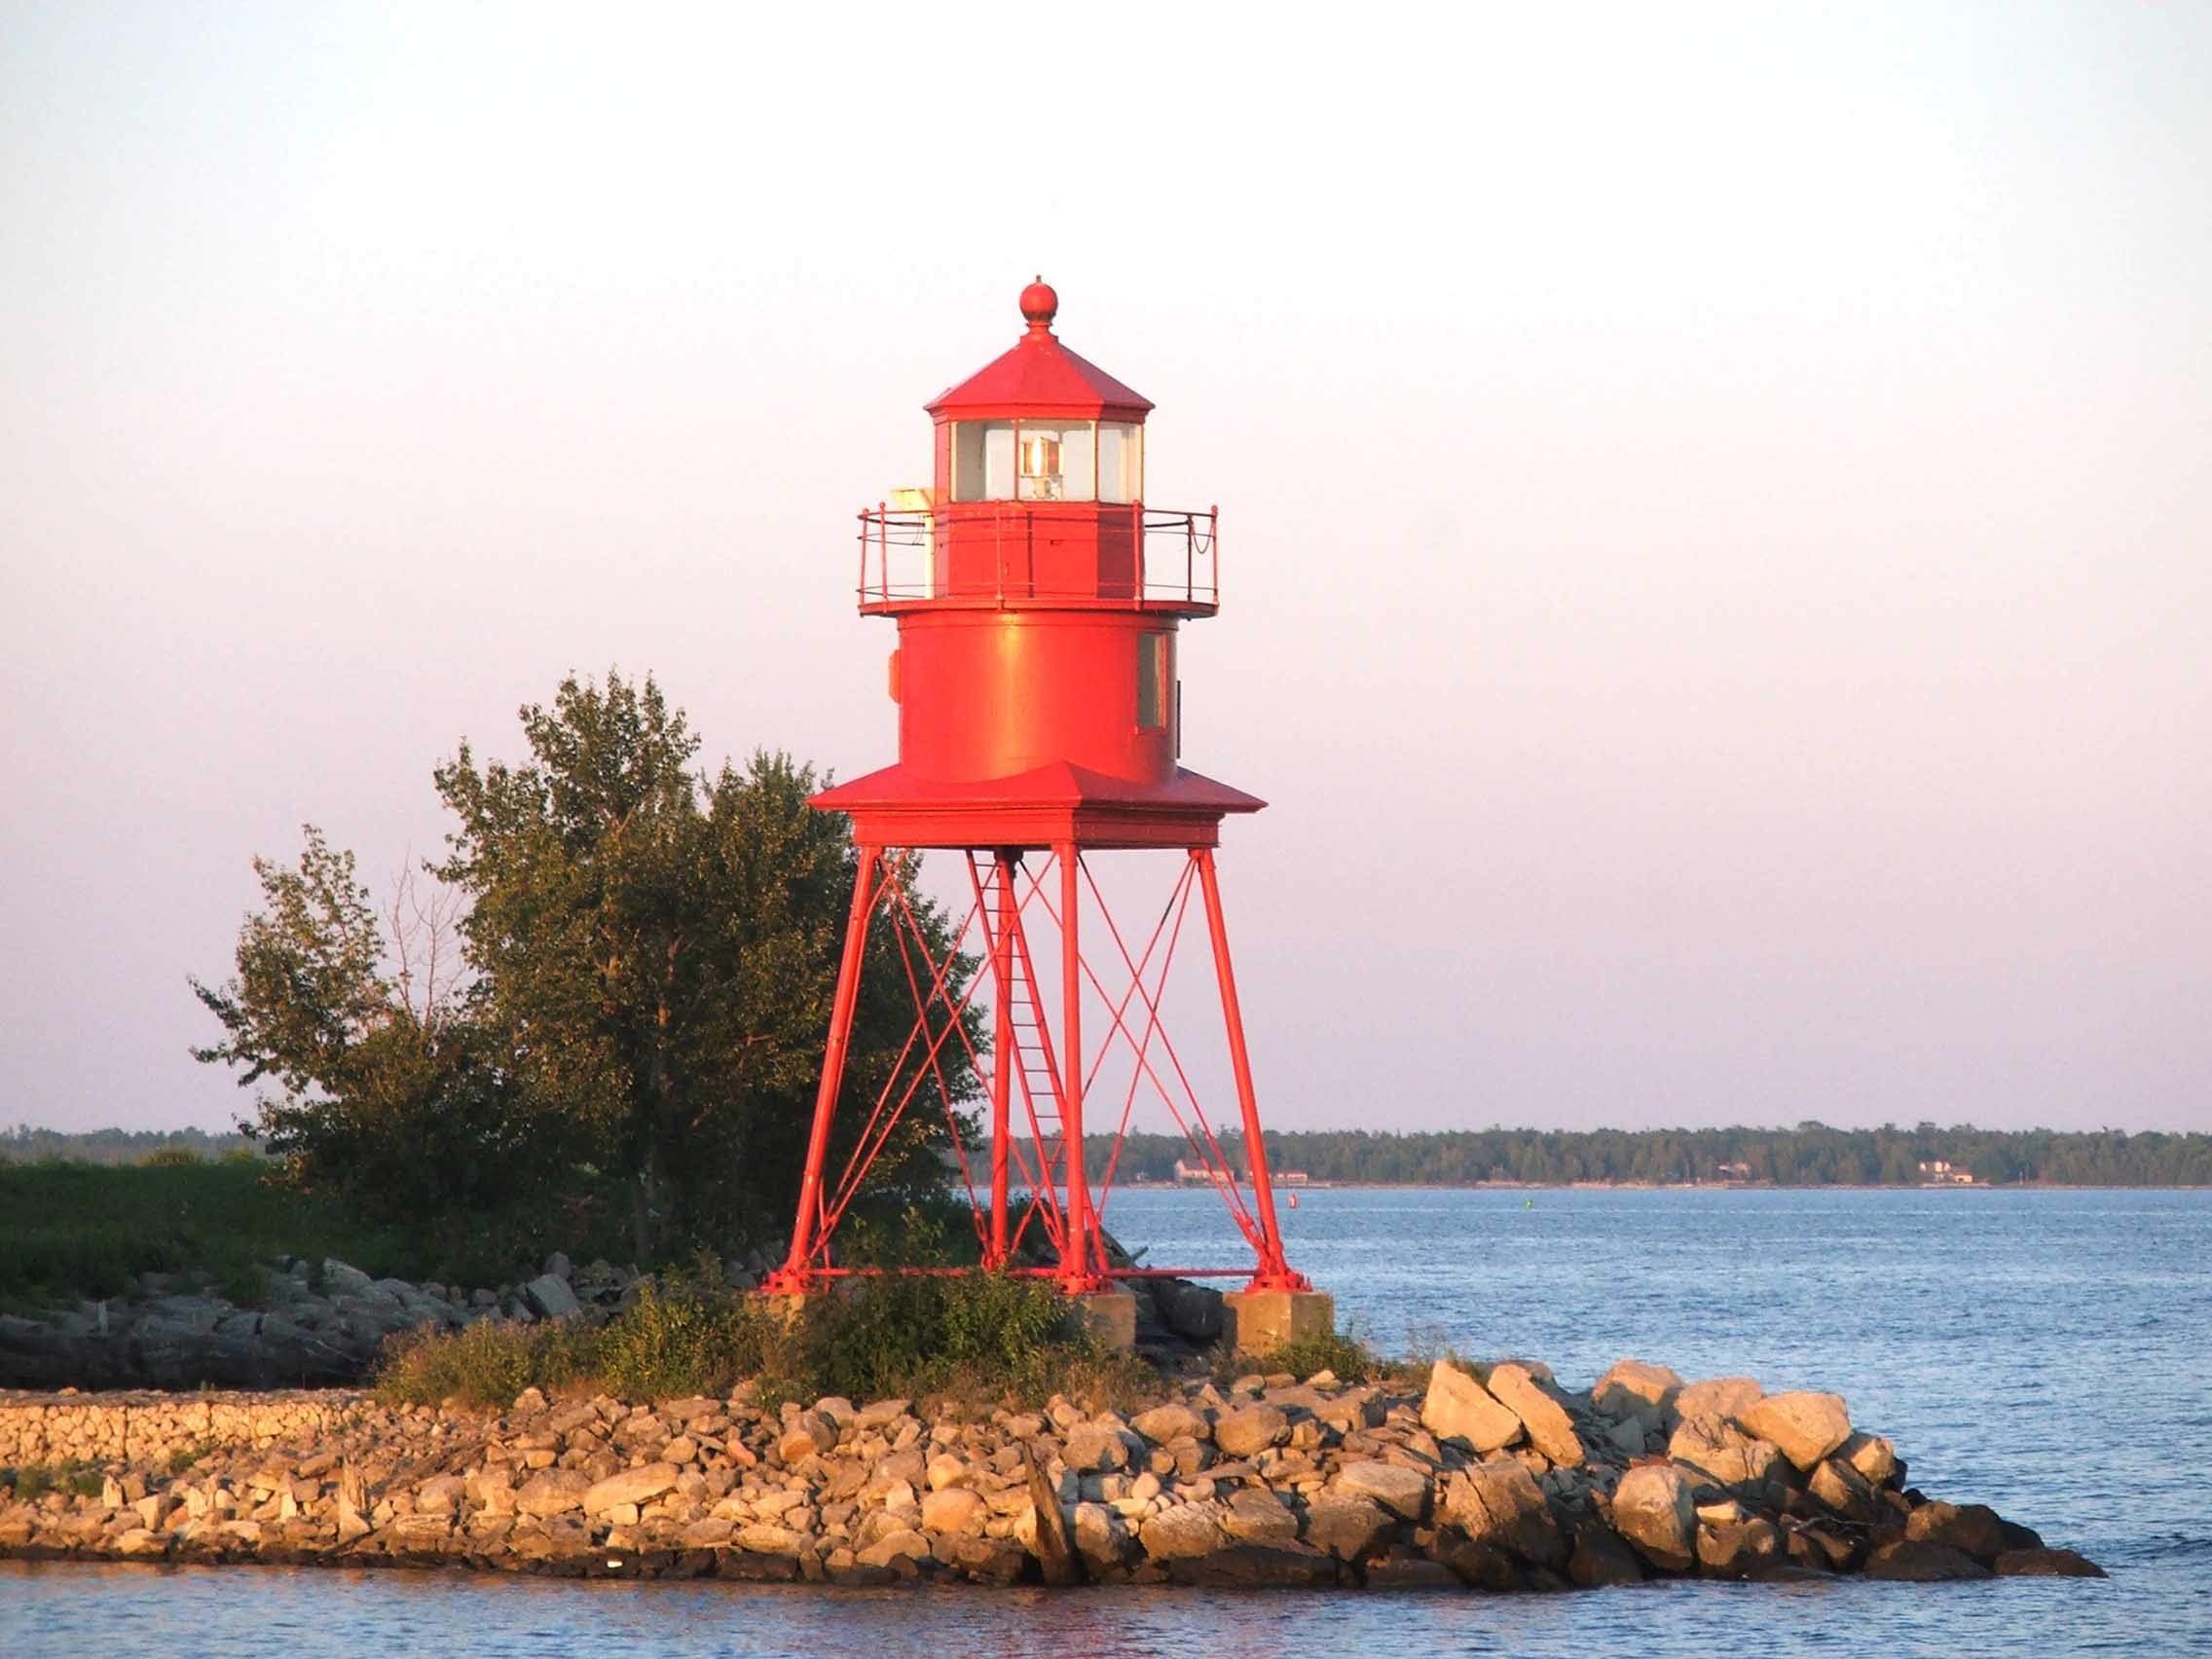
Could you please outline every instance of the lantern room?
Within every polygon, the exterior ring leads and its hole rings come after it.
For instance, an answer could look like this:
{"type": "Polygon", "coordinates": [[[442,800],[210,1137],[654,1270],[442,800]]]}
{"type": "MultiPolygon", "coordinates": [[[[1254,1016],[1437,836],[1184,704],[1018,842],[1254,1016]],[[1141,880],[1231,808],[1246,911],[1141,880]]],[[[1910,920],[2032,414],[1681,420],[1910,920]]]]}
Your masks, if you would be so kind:
{"type": "Polygon", "coordinates": [[[1019,304],[1026,330],[1009,350],[925,406],[935,424],[934,467],[929,487],[900,490],[863,520],[863,609],[894,613],[915,605],[1068,606],[1134,604],[1209,614],[1215,603],[1211,514],[1148,512],[1144,500],[1146,398],[1066,347],[1052,331],[1059,301],[1041,279],[1024,288],[1019,304]]]}

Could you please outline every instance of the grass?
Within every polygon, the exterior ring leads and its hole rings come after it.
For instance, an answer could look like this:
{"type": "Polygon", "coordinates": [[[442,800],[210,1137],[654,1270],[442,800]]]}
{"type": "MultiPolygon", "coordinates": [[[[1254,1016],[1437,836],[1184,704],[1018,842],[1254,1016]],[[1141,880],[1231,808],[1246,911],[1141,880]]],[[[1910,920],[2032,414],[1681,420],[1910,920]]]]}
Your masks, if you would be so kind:
{"type": "Polygon", "coordinates": [[[1066,1303],[1048,1284],[1005,1275],[892,1276],[855,1281],[849,1290],[811,1302],[798,1318],[786,1322],[756,1300],[729,1293],[702,1272],[649,1280],[630,1307],[597,1328],[572,1322],[529,1326],[482,1322],[446,1335],[415,1334],[394,1338],[378,1381],[382,1396],[391,1403],[429,1404],[456,1397],[477,1406],[503,1408],[528,1386],[563,1393],[602,1392],[630,1401],[723,1392],[743,1380],[756,1381],[763,1400],[953,1396],[973,1404],[1039,1405],[1056,1391],[1124,1406],[1159,1397],[1161,1380],[1148,1364],[1072,1333],[1066,1303]]]}
{"type": "Polygon", "coordinates": [[[84,1297],[106,1298],[134,1294],[139,1273],[206,1271],[232,1302],[250,1307],[262,1301],[261,1266],[290,1256],[336,1257],[374,1274],[489,1284],[512,1276],[513,1266],[483,1250],[456,1250],[416,1231],[365,1224],[347,1215],[333,1199],[287,1188],[272,1165],[250,1155],[204,1162],[187,1154],[163,1153],[139,1165],[110,1166],[72,1162],[0,1165],[0,1311],[40,1312],[84,1297]]]}
{"type": "Polygon", "coordinates": [[[30,1502],[52,1492],[62,1492],[81,1496],[93,1496],[103,1489],[103,1475],[99,1469],[84,1462],[72,1460],[59,1463],[27,1465],[18,1468],[0,1468],[0,1490],[18,1502],[30,1502]]]}

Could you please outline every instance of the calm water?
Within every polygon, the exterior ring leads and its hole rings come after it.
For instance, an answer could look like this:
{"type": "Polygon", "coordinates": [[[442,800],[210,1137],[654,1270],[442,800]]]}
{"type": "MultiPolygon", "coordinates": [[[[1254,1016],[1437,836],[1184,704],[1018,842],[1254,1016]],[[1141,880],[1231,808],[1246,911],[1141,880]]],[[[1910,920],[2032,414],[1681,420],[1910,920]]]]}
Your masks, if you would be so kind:
{"type": "MultiPolygon", "coordinates": [[[[1844,1393],[1859,1423],[1892,1434],[1926,1491],[1993,1505],[2104,1563],[2111,1581],[2013,1581],[1957,1586],[1677,1584],[1548,1598],[955,1590],[837,1594],[712,1584],[554,1583],[468,1575],[0,1566],[0,1653],[568,1654],[645,1648],[666,1655],[1100,1654],[1742,1654],[2212,1653],[2212,1195],[2166,1193],[1535,1193],[1388,1192],[1313,1192],[1284,1217],[1295,1262],[1338,1295],[1341,1311],[1383,1346],[1442,1339],[1474,1353],[1532,1353],[1582,1383],[1622,1354],[1663,1360],[1688,1377],[1744,1371],[1774,1388],[1811,1384],[1844,1393]]],[[[1108,1224],[1162,1266],[1231,1262],[1231,1233],[1210,1194],[1118,1193],[1108,1224]]]]}

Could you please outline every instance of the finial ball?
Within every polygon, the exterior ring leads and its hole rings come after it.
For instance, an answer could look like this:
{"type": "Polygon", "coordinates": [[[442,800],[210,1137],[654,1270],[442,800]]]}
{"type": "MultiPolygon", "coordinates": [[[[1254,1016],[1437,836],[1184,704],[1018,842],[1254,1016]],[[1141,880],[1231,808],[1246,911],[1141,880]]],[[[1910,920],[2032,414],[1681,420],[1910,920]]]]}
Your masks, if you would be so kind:
{"type": "Polygon", "coordinates": [[[1044,282],[1040,274],[1037,280],[1026,286],[1020,295],[1019,308],[1025,320],[1034,325],[1050,325],[1055,316],[1058,305],[1058,298],[1053,288],[1044,282]]]}

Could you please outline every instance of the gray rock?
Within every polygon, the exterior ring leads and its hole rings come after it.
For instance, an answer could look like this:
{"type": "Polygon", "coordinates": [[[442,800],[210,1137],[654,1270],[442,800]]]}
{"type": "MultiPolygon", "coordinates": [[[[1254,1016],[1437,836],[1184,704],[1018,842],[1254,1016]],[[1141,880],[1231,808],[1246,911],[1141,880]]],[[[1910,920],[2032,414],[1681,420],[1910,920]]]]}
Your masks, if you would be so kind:
{"type": "Polygon", "coordinates": [[[1225,1456],[1235,1458],[1248,1457],[1280,1442],[1288,1436],[1287,1415],[1278,1407],[1262,1405],[1225,1414],[1216,1420],[1213,1428],[1214,1442],[1225,1456]]]}
{"type": "Polygon", "coordinates": [[[1223,1547],[1227,1539],[1214,1505],[1207,1503],[1184,1503],[1167,1507],[1144,1521],[1139,1530],[1139,1538],[1145,1553],[1155,1561],[1166,1561],[1208,1554],[1223,1547]]]}
{"type": "Polygon", "coordinates": [[[1732,1419],[1737,1418],[1763,1397],[1764,1391],[1754,1380],[1742,1377],[1727,1377],[1697,1382],[1683,1386],[1673,1402],[1674,1413],[1681,1420],[1705,1415],[1732,1419]]]}
{"type": "Polygon", "coordinates": [[[1396,1516],[1418,1523],[1426,1519],[1431,1493],[1429,1478],[1418,1469],[1375,1460],[1358,1460],[1343,1463],[1330,1489],[1341,1494],[1369,1499],[1396,1516]]]}
{"type": "Polygon", "coordinates": [[[1654,1428],[1663,1426],[1683,1385],[1680,1377],[1670,1369],[1632,1359],[1621,1359],[1592,1386],[1592,1402],[1598,1411],[1616,1418],[1633,1417],[1654,1428]]]}
{"type": "Polygon", "coordinates": [[[2045,1548],[2034,1548],[2002,1552],[1995,1558],[1994,1570],[2000,1576],[2058,1576],[2106,1577],[2105,1571],[2094,1563],[2071,1550],[2045,1548]]]}
{"type": "Polygon", "coordinates": [[[338,1293],[358,1294],[369,1289],[373,1280],[365,1272],[334,1258],[325,1258],[321,1265],[319,1279],[325,1293],[334,1295],[338,1293]]]}
{"type": "Polygon", "coordinates": [[[1434,1363],[1420,1414],[1421,1424],[1439,1440],[1460,1440],[1480,1455],[1496,1451],[1520,1439],[1524,1431],[1520,1418],[1502,1405],[1470,1375],[1445,1360],[1434,1363]]]}
{"type": "Polygon", "coordinates": [[[1869,1578],[1908,1582],[1941,1582],[1990,1578],[1993,1570],[1969,1555],[1947,1545],[1925,1539],[1898,1539],[1873,1551],[1863,1569],[1869,1578]]]}
{"type": "Polygon", "coordinates": [[[1382,1549],[1392,1533],[1392,1520],[1380,1505],[1366,1498],[1326,1491],[1309,1499],[1303,1534],[1305,1543],[1346,1561],[1360,1561],[1382,1549]]]}
{"type": "Polygon", "coordinates": [[[1612,1527],[1654,1565],[1671,1571],[1686,1571],[1695,1560],[1697,1521],[1691,1485],[1681,1471],[1670,1465],[1649,1464],[1633,1467],[1623,1475],[1612,1497],[1612,1527]]]}
{"type": "Polygon", "coordinates": [[[1131,1426],[1146,1439],[1163,1445],[1179,1438],[1209,1439],[1212,1431],[1208,1419],[1201,1414],[1179,1402],[1170,1402],[1142,1413],[1132,1419],[1131,1426]]]}
{"type": "Polygon", "coordinates": [[[1453,1475],[1444,1490],[1438,1505],[1441,1518],[1476,1540],[1507,1551],[1533,1565],[1556,1568],[1567,1562],[1566,1542],[1531,1473],[1517,1457],[1497,1456],[1453,1475]]]}
{"type": "Polygon", "coordinates": [[[1073,1430],[1066,1439],[1062,1457],[1066,1467],[1079,1473],[1090,1473],[1122,1469],[1128,1464],[1128,1448],[1119,1431],[1095,1424],[1085,1424],[1073,1430]]]}
{"type": "Polygon", "coordinates": [[[1554,1463],[1567,1468],[1581,1465],[1586,1454],[1565,1409],[1538,1385],[1531,1374],[1520,1365],[1502,1364],[1493,1368],[1487,1382],[1490,1393],[1521,1421],[1532,1445],[1554,1463]]]}
{"type": "Polygon", "coordinates": [[[1296,1541],[1299,1533],[1299,1520],[1272,1491],[1258,1487],[1241,1487],[1229,1498],[1222,1517],[1222,1527],[1234,1538],[1242,1542],[1272,1544],[1296,1541]]]}
{"type": "Polygon", "coordinates": [[[1567,1565],[1567,1575],[1578,1587],[1591,1588],[1637,1583],[1646,1575],[1641,1560],[1622,1538],[1601,1527],[1586,1526],[1576,1533],[1573,1550],[1567,1565]]]}
{"type": "Polygon", "coordinates": [[[531,1280],[522,1290],[535,1313],[550,1319],[563,1318],[577,1311],[581,1305],[566,1279],[547,1273],[531,1280]]]}
{"type": "Polygon", "coordinates": [[[1193,1343],[1210,1343],[1221,1336],[1224,1326],[1224,1303],[1221,1293],[1199,1285],[1171,1280],[1156,1289],[1155,1300],[1161,1321],[1174,1333],[1193,1343]]]}
{"type": "Polygon", "coordinates": [[[566,1282],[572,1278],[572,1268],[570,1260],[564,1252],[554,1251],[545,1261],[543,1268],[544,1275],[556,1277],[566,1282]]]}
{"type": "Polygon", "coordinates": [[[1845,1403],[1838,1395],[1807,1391],[1766,1396],[1736,1415],[1736,1419],[1749,1434],[1774,1443],[1797,1469],[1808,1472],[1845,1444],[1853,1432],[1845,1403]]]}
{"type": "Polygon", "coordinates": [[[662,1461],[621,1471],[591,1486],[583,1494],[581,1506],[588,1516],[601,1516],[620,1504],[643,1504],[674,1489],[681,1473],[675,1463],[662,1461]]]}

